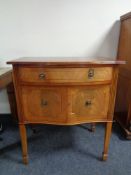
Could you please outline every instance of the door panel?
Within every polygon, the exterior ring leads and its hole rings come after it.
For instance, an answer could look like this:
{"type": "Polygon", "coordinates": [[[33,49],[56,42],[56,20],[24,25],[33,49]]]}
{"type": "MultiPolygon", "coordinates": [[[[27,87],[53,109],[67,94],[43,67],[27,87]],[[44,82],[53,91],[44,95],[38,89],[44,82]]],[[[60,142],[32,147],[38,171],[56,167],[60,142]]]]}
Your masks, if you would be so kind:
{"type": "Polygon", "coordinates": [[[99,119],[103,119],[107,118],[107,115],[109,103],[109,98],[110,86],[102,86],[100,87],[89,87],[83,88],[85,87],[79,88],[75,88],[69,89],[69,104],[68,111],[69,119],[70,121],[81,120],[85,119],[86,120],[94,119],[95,120],[99,119]]]}
{"type": "Polygon", "coordinates": [[[22,90],[22,103],[24,112],[24,116],[27,122],[28,121],[37,121],[35,122],[49,121],[53,122],[54,121],[59,122],[64,122],[66,118],[65,117],[65,110],[64,112],[65,107],[64,106],[65,104],[63,99],[65,98],[66,94],[66,89],[62,88],[46,87],[42,88],[43,87],[23,87],[22,90]],[[63,100],[63,104],[62,102],[63,100]]]}

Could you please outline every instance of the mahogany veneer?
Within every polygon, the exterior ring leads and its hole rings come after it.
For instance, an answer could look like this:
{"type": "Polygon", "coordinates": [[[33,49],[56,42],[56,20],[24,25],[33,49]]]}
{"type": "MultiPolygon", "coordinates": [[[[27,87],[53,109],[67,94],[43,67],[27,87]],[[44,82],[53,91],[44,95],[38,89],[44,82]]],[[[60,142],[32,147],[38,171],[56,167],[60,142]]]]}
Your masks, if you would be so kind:
{"type": "Polygon", "coordinates": [[[126,64],[120,66],[119,76],[118,83],[118,90],[116,104],[116,119],[120,124],[124,130],[126,134],[126,138],[129,139],[131,139],[131,12],[121,16],[121,26],[119,42],[118,49],[118,56],[117,56],[119,61],[124,60],[122,59],[126,60],[126,64]]]}
{"type": "Polygon", "coordinates": [[[15,86],[15,90],[17,99],[17,103],[19,116],[19,125],[21,137],[22,146],[23,154],[23,159],[24,163],[28,163],[27,154],[27,145],[26,130],[25,125],[30,123],[45,124],[72,125],[84,123],[99,122],[106,122],[105,138],[103,156],[103,160],[107,160],[109,142],[110,138],[112,125],[117,82],[118,70],[118,64],[124,64],[124,61],[117,61],[102,59],[97,59],[89,60],[86,58],[76,58],[76,60],[69,58],[60,58],[56,60],[55,58],[22,58],[20,59],[7,62],[13,65],[13,78],[15,86]]]}

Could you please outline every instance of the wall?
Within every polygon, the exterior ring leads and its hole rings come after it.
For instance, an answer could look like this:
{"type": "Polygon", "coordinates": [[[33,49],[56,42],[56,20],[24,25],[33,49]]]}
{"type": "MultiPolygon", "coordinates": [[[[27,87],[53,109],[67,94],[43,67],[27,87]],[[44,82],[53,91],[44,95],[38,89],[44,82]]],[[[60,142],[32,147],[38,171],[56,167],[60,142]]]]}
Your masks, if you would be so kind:
{"type": "MultiPolygon", "coordinates": [[[[117,0],[0,0],[0,66],[6,66],[5,64],[6,60],[23,56],[62,56],[93,57],[100,56],[111,57],[116,58],[117,45],[119,32],[119,16],[130,11],[131,7],[131,1],[117,0]]],[[[6,91],[2,90],[0,93],[0,113],[10,113],[6,91]]]]}

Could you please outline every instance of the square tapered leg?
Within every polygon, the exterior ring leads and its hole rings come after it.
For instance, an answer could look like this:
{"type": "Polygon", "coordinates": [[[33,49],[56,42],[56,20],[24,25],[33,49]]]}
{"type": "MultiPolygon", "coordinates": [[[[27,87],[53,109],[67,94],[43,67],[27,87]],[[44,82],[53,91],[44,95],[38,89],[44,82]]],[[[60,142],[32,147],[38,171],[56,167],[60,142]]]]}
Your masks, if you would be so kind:
{"type": "Polygon", "coordinates": [[[27,146],[27,141],[26,128],[24,124],[19,124],[19,127],[21,139],[22,150],[23,158],[23,162],[24,164],[28,164],[28,159],[27,146]]]}
{"type": "Polygon", "coordinates": [[[107,160],[108,156],[108,151],[109,145],[111,134],[112,126],[112,122],[108,122],[106,125],[105,136],[104,144],[104,148],[102,160],[105,160],[103,161],[107,160]]]}

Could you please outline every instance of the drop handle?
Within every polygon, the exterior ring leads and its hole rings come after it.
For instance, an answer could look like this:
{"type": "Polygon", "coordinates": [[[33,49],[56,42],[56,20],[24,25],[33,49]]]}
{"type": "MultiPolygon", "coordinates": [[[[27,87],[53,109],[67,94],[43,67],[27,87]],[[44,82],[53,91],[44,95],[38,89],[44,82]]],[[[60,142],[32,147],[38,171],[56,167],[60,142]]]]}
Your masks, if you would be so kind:
{"type": "Polygon", "coordinates": [[[94,69],[89,69],[88,74],[88,78],[90,79],[94,77],[94,69]]]}
{"type": "Polygon", "coordinates": [[[45,73],[40,73],[39,75],[39,79],[45,79],[46,77],[45,73]]]}
{"type": "Polygon", "coordinates": [[[91,106],[92,105],[92,101],[91,100],[87,100],[85,103],[85,106],[91,106]]]}
{"type": "Polygon", "coordinates": [[[41,106],[43,107],[48,105],[48,104],[47,100],[42,99],[41,102],[41,106]]]}

